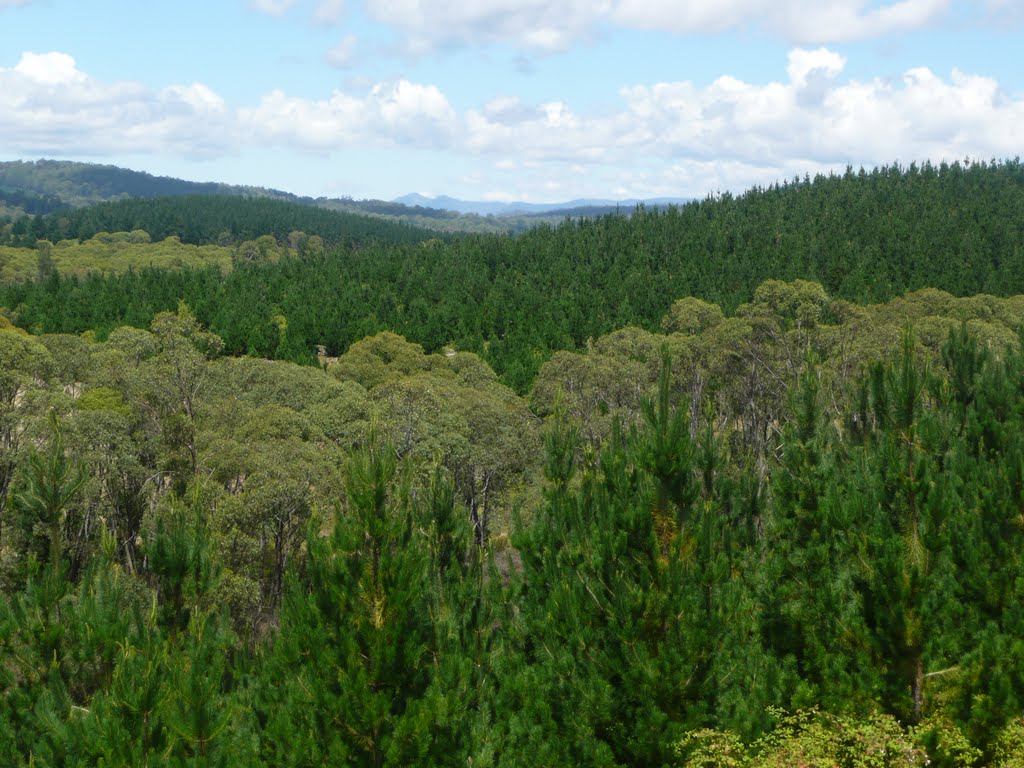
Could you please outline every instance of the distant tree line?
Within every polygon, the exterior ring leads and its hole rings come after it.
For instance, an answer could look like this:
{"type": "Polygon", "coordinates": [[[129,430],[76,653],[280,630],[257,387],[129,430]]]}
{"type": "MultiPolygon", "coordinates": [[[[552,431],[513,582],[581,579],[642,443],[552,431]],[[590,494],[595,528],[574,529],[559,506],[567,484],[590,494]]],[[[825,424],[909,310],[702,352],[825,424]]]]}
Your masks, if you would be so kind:
{"type": "Polygon", "coordinates": [[[0,244],[34,247],[41,239],[53,243],[69,239],[88,240],[99,233],[145,231],[154,242],[173,236],[190,245],[229,245],[267,235],[285,242],[290,232],[297,230],[321,237],[327,244],[345,246],[362,245],[377,241],[392,243],[420,242],[438,234],[392,221],[283,201],[233,196],[187,196],[168,198],[122,200],[30,219],[17,219],[0,230],[0,244]]]}

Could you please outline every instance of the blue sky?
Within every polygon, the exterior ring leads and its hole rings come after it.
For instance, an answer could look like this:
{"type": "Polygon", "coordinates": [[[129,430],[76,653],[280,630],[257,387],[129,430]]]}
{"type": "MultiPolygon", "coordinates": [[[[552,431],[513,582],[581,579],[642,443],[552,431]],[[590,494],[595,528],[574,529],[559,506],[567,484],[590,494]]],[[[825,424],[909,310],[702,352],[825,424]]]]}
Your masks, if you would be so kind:
{"type": "Polygon", "coordinates": [[[270,186],[309,195],[391,198],[410,192],[496,200],[559,201],[582,197],[696,196],[851,166],[1017,156],[1024,145],[1024,0],[829,0],[477,0],[471,3],[421,0],[0,0],[0,159],[64,158],[109,163],[182,178],[270,186]]]}

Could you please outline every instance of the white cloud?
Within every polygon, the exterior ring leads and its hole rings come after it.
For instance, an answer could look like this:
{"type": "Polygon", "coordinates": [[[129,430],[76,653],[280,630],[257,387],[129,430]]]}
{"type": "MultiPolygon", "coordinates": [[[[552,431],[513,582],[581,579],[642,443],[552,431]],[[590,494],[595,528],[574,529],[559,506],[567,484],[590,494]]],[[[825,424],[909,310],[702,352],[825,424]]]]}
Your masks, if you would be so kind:
{"type": "Polygon", "coordinates": [[[346,36],[336,45],[327,52],[326,57],[327,62],[332,66],[344,69],[352,66],[355,55],[355,51],[357,43],[357,38],[350,34],[346,36]]]}
{"type": "Polygon", "coordinates": [[[80,70],[71,56],[58,52],[40,54],[27,52],[13,68],[0,68],[0,145],[10,152],[32,155],[172,154],[195,157],[228,155],[246,145],[325,151],[356,146],[389,146],[438,147],[448,145],[458,128],[458,116],[438,87],[399,80],[369,85],[360,96],[338,91],[324,100],[305,100],[274,90],[253,107],[230,108],[221,96],[202,83],[170,85],[156,92],[136,82],[99,82],[80,70]]]}
{"type": "MultiPolygon", "coordinates": [[[[346,7],[345,0],[318,0],[312,12],[312,20],[319,24],[332,25],[340,22],[345,13],[346,7]]],[[[281,16],[288,12],[298,4],[298,0],[249,0],[249,6],[256,11],[275,16],[281,16]]]]}
{"type": "Polygon", "coordinates": [[[28,79],[44,85],[76,84],[85,82],[88,78],[78,70],[74,59],[68,54],[57,52],[38,54],[31,52],[25,52],[13,70],[28,79]]]}
{"type": "Polygon", "coordinates": [[[854,79],[847,74],[847,59],[828,48],[791,50],[783,76],[776,81],[748,82],[726,74],[704,86],[685,81],[640,83],[619,90],[617,102],[603,112],[582,111],[566,98],[531,104],[507,92],[475,108],[458,113],[438,86],[399,79],[376,84],[352,77],[346,88],[313,100],[275,90],[251,105],[232,105],[203,83],[172,84],[156,91],[132,81],[101,82],[79,69],[74,59],[65,53],[24,53],[13,67],[0,69],[0,147],[20,155],[89,156],[136,154],[217,157],[255,147],[320,152],[396,147],[437,152],[457,161],[465,179],[499,177],[504,190],[535,200],[551,182],[576,195],[607,196],[611,190],[627,190],[631,196],[691,194],[714,188],[732,189],[826,169],[904,161],[1017,156],[1024,145],[1024,98],[1005,92],[996,79],[955,70],[945,75],[920,66],[891,78],[854,79]]]}
{"type": "Polygon", "coordinates": [[[845,68],[846,58],[825,48],[820,48],[814,51],[796,49],[790,52],[788,59],[787,73],[792,84],[797,87],[804,87],[813,79],[821,78],[826,79],[831,79],[837,76],[845,68]]]}
{"type": "MultiPolygon", "coordinates": [[[[741,29],[756,29],[796,44],[824,44],[866,39],[918,29],[950,17],[954,2],[967,8],[968,17],[1009,16],[1022,0],[988,0],[976,4],[961,0],[777,0],[480,0],[458,3],[447,0],[362,0],[362,7],[370,18],[398,32],[405,53],[419,55],[446,47],[482,46],[497,42],[507,42],[527,50],[553,52],[565,50],[580,41],[594,38],[609,26],[641,30],[666,31],[677,34],[705,34],[741,29]]],[[[346,0],[317,0],[310,15],[316,24],[338,24],[346,12],[346,0]]],[[[251,8],[279,17],[297,6],[299,0],[249,0],[251,8]]]]}
{"type": "Polygon", "coordinates": [[[530,106],[513,99],[496,100],[465,115],[466,147],[498,164],[514,160],[538,162],[548,174],[552,163],[585,165],[610,188],[610,172],[623,169],[669,194],[668,185],[655,183],[656,178],[689,184],[699,176],[731,189],[822,169],[903,161],[1015,156],[1024,144],[1024,101],[1006,95],[995,80],[954,70],[946,79],[926,68],[915,68],[894,79],[844,80],[845,59],[832,51],[794,49],[789,56],[786,81],[752,84],[724,75],[703,88],[688,82],[641,84],[621,89],[622,107],[602,115],[579,114],[563,101],[530,106]]]}
{"type": "Polygon", "coordinates": [[[239,121],[257,142],[323,151],[328,151],[355,145],[378,145],[399,144],[420,147],[441,147],[447,144],[456,126],[456,115],[446,98],[436,86],[415,84],[405,80],[377,84],[362,98],[338,91],[325,100],[312,101],[288,96],[280,91],[275,91],[263,98],[257,107],[239,110],[239,121]]]}
{"type": "Polygon", "coordinates": [[[171,151],[182,155],[201,156],[224,153],[231,145],[233,127],[228,111],[219,96],[203,84],[177,85],[154,92],[135,82],[100,83],[79,70],[73,58],[65,53],[55,52],[40,54],[25,52],[14,68],[0,68],[0,144],[17,153],[60,155],[171,151]]]}

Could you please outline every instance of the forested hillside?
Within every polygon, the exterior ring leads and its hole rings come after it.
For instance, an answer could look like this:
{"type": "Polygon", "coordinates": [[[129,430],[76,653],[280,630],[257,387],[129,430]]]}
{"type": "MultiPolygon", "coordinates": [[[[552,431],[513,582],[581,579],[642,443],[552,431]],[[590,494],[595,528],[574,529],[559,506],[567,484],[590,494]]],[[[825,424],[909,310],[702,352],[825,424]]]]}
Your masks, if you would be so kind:
{"type": "Polygon", "coordinates": [[[129,170],[109,165],[51,160],[0,162],[0,189],[18,190],[24,193],[60,200],[64,207],[73,208],[123,197],[144,198],[191,195],[243,194],[252,197],[267,197],[277,199],[295,199],[293,195],[277,190],[252,187],[239,187],[225,184],[193,182],[169,177],[159,177],[143,172],[129,170]]]}
{"type": "MultiPolygon", "coordinates": [[[[201,273],[142,271],[107,278],[63,279],[0,288],[0,306],[6,306],[17,324],[44,332],[106,332],[125,322],[145,327],[156,312],[174,310],[180,298],[193,308],[201,322],[223,338],[230,353],[309,359],[318,344],[334,356],[362,337],[381,330],[393,330],[435,352],[448,345],[480,354],[508,385],[524,393],[543,362],[556,350],[581,348],[588,340],[629,324],[655,331],[674,299],[690,295],[721,305],[728,315],[749,299],[758,285],[769,279],[820,281],[831,296],[861,303],[883,301],[908,291],[932,286],[960,296],[988,293],[999,296],[1024,293],[1024,166],[1015,161],[990,165],[892,168],[800,181],[735,197],[725,196],[666,210],[566,222],[556,227],[541,227],[519,236],[461,236],[448,241],[384,242],[390,235],[302,259],[245,259],[258,268],[237,270],[225,279],[217,270],[201,273]],[[272,317],[288,319],[287,353],[273,347],[272,317]]],[[[125,203],[110,210],[159,210],[156,204],[125,203]]],[[[127,217],[102,226],[131,227],[140,220],[127,217]]],[[[214,238],[223,218],[203,234],[214,238]]]]}
{"type": "MultiPolygon", "coordinates": [[[[9,265],[32,253],[36,272],[0,285],[0,751],[13,765],[112,766],[682,766],[696,768],[812,766],[1018,766],[1024,764],[1024,170],[1017,163],[892,169],[801,181],[671,209],[546,226],[520,236],[347,240],[287,227],[290,208],[267,204],[267,219],[217,245],[155,229],[165,201],[111,205],[152,219],[97,219],[91,238],[0,250],[9,265]],[[147,252],[192,254],[170,269],[137,266],[147,252]]],[[[231,206],[195,212],[196,233],[223,231],[231,206]]]]}

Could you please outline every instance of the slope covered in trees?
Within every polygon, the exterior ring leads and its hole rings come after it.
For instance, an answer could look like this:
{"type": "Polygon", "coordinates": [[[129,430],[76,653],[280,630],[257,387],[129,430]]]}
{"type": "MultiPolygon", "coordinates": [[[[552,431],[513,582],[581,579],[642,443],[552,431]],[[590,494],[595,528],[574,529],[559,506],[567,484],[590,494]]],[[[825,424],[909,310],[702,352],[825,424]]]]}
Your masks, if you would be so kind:
{"type": "Polygon", "coordinates": [[[278,190],[213,183],[194,182],[168,177],[159,177],[110,165],[54,160],[0,162],[0,188],[62,201],[64,207],[72,208],[125,197],[136,198],[148,198],[191,195],[210,195],[227,194],[288,200],[296,200],[296,196],[278,190]]]}
{"type": "Polygon", "coordinates": [[[1020,659],[1024,437],[1024,362],[1017,337],[1024,325],[1022,298],[963,298],[928,290],[863,309],[829,298],[818,284],[766,282],[734,317],[689,296],[672,304],[660,335],[628,327],[597,339],[585,353],[554,356],[533,384],[529,407],[470,352],[430,353],[389,332],[361,339],[325,369],[223,355],[223,341],[202,327],[186,307],[156,316],[147,330],[122,326],[99,343],[92,334],[30,336],[11,327],[0,328],[0,743],[17,764],[117,765],[795,765],[1012,765],[1023,757],[1024,659],[1020,659]]]}
{"type": "Polygon", "coordinates": [[[655,331],[672,302],[685,295],[719,304],[730,315],[766,279],[814,279],[833,297],[861,303],[885,301],[904,292],[929,287],[962,296],[986,293],[1004,297],[1024,292],[1024,165],[1010,163],[890,168],[799,181],[734,197],[727,195],[678,208],[566,222],[557,227],[541,227],[519,236],[469,236],[394,245],[377,241],[302,260],[287,259],[223,276],[218,272],[191,274],[150,271],[87,281],[61,279],[0,289],[0,302],[21,326],[51,332],[107,331],[125,322],[145,326],[156,312],[173,310],[183,298],[203,322],[224,338],[232,354],[279,355],[266,337],[272,315],[287,317],[289,333],[288,359],[309,359],[317,344],[335,355],[360,338],[380,330],[393,330],[435,352],[449,345],[482,355],[505,382],[524,393],[541,365],[554,351],[580,349],[588,340],[629,324],[655,331]]]}

